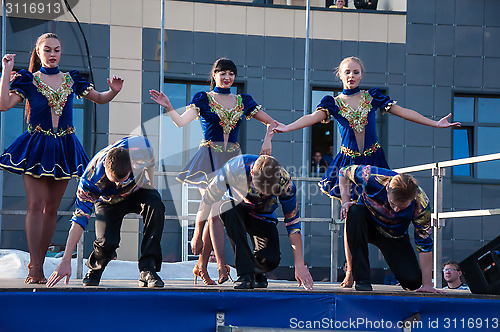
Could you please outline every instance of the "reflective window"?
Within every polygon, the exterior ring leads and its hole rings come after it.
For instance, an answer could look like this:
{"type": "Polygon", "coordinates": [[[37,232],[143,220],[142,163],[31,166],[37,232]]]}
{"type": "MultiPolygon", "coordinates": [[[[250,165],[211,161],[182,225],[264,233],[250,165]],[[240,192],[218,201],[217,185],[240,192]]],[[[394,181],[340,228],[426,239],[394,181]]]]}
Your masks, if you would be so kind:
{"type": "MultiPolygon", "coordinates": [[[[456,159],[486,155],[500,152],[500,145],[496,143],[500,137],[500,97],[491,95],[477,96],[469,96],[461,94],[454,97],[453,121],[461,121],[462,127],[453,129],[453,158],[456,159]]],[[[490,161],[467,165],[462,165],[453,167],[453,176],[466,177],[484,180],[500,180],[500,161],[490,161]]]]}

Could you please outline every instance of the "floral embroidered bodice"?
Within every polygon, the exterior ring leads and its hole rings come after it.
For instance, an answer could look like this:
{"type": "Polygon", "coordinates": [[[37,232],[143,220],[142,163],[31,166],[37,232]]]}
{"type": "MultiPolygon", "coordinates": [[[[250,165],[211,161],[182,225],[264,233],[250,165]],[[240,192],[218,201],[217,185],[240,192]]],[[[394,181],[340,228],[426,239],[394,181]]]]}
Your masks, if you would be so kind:
{"type": "Polygon", "coordinates": [[[37,87],[37,91],[43,94],[47,99],[49,105],[56,115],[61,116],[63,109],[68,97],[73,91],[72,87],[73,83],[71,76],[67,73],[63,73],[63,82],[59,88],[55,90],[51,87],[41,80],[41,73],[36,71],[33,75],[37,87]]]}
{"type": "Polygon", "coordinates": [[[235,107],[231,109],[227,109],[216,101],[211,94],[207,94],[209,100],[209,104],[212,112],[218,115],[220,119],[220,124],[223,130],[224,134],[228,135],[236,126],[238,122],[241,118],[244,112],[244,110],[241,96],[237,94],[237,99],[235,107]]]}
{"type": "Polygon", "coordinates": [[[361,98],[360,102],[358,106],[355,110],[341,98],[338,95],[335,100],[339,109],[339,114],[343,117],[348,121],[350,126],[354,131],[358,133],[362,133],[365,129],[365,127],[368,123],[368,115],[372,107],[370,101],[370,97],[367,91],[361,91],[361,98]]]}

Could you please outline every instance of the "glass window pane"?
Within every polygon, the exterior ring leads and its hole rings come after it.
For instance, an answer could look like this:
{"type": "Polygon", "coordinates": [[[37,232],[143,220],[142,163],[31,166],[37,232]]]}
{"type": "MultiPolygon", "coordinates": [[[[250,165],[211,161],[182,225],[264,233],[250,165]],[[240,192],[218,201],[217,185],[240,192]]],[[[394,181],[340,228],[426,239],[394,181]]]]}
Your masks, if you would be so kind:
{"type": "Polygon", "coordinates": [[[5,122],[3,126],[4,134],[4,149],[13,143],[16,138],[23,133],[23,123],[25,122],[24,115],[24,105],[20,105],[23,107],[15,107],[4,113],[5,115],[5,122]]]}
{"type": "MultiPolygon", "coordinates": [[[[194,95],[199,92],[205,91],[209,91],[210,87],[208,84],[204,85],[200,85],[199,84],[195,85],[191,85],[191,96],[190,101],[194,95]]],[[[232,91],[232,90],[230,91],[234,93],[236,93],[232,91]]]]}
{"type": "Polygon", "coordinates": [[[493,122],[500,123],[500,98],[478,98],[478,122],[493,122]]]}
{"type": "Polygon", "coordinates": [[[74,107],[73,112],[73,125],[76,130],[75,134],[78,138],[83,145],[84,139],[83,141],[84,133],[84,111],[83,109],[78,107],[74,107]]]}
{"type": "Polygon", "coordinates": [[[452,121],[470,122],[474,122],[474,98],[470,97],[454,97],[454,108],[452,121]]]}
{"type": "Polygon", "coordinates": [[[165,83],[164,88],[164,92],[168,97],[174,109],[177,109],[182,108],[186,106],[186,85],[184,84],[170,83],[165,83]]]}
{"type": "Polygon", "coordinates": [[[183,132],[182,128],[178,128],[173,122],[168,115],[165,114],[163,118],[162,125],[162,141],[163,139],[161,158],[164,165],[171,166],[182,166],[183,157],[182,159],[183,144],[179,144],[179,142],[182,142],[183,132]]]}
{"type": "MultiPolygon", "coordinates": [[[[500,136],[500,127],[478,127],[478,140],[477,144],[478,148],[478,156],[500,152],[500,145],[496,144],[500,136]]],[[[500,161],[492,161],[479,163],[477,165],[478,175],[477,173],[478,178],[485,179],[500,179],[500,172],[498,171],[500,168],[500,161]]]]}
{"type": "Polygon", "coordinates": [[[333,96],[333,92],[329,91],[324,91],[314,90],[312,91],[311,100],[311,112],[314,112],[319,103],[320,103],[321,99],[327,95],[333,96]]]}
{"type": "MultiPolygon", "coordinates": [[[[453,132],[453,159],[458,159],[471,157],[470,154],[468,131],[467,129],[454,129],[453,132]]],[[[471,165],[460,165],[453,167],[453,175],[458,176],[471,176],[471,165]]]]}

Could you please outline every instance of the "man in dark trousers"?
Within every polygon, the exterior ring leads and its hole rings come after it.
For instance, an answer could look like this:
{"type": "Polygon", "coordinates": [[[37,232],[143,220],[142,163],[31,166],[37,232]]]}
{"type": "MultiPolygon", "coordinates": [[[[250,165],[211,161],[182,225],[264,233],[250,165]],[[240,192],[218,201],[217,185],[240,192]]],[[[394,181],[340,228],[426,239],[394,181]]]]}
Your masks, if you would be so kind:
{"type": "Polygon", "coordinates": [[[210,183],[202,199],[196,219],[195,230],[192,241],[192,249],[194,254],[200,254],[202,249],[202,231],[212,205],[223,199],[220,209],[222,219],[235,254],[235,262],[238,278],[233,285],[235,289],[267,288],[268,284],[267,279],[264,274],[278,267],[280,260],[279,234],[276,225],[278,221],[275,211],[278,206],[278,199],[282,206],[285,222],[293,252],[295,267],[295,277],[299,284],[306,289],[313,289],[313,281],[307,267],[304,263],[299,218],[299,211],[296,200],[296,187],[287,171],[283,168],[275,158],[265,155],[259,156],[246,154],[235,157],[230,160],[221,168],[216,176],[210,183]],[[253,252],[248,243],[247,234],[249,234],[253,242],[253,252]]]}
{"type": "Polygon", "coordinates": [[[352,272],[356,290],[361,291],[371,291],[370,270],[368,251],[368,244],[372,243],[380,249],[396,278],[404,289],[433,293],[442,292],[434,289],[432,282],[432,249],[433,243],[429,201],[425,193],[418,185],[415,179],[410,175],[397,173],[391,170],[365,165],[351,165],[341,169],[339,180],[342,201],[341,218],[346,218],[345,224],[348,244],[352,255],[352,272]],[[411,244],[408,233],[410,222],[414,227],[415,241],[419,255],[418,261],[411,244]],[[353,183],[357,185],[359,197],[357,202],[351,200],[350,190],[353,183]]]}
{"type": "Polygon", "coordinates": [[[69,233],[64,255],[59,265],[49,278],[46,286],[51,287],[66,276],[66,285],[71,275],[71,256],[88,222],[94,203],[96,219],[95,226],[96,238],[93,251],[86,263],[90,269],[83,279],[84,286],[98,286],[103,272],[109,261],[116,257],[116,250],[119,246],[121,225],[125,215],[129,213],[137,213],[142,215],[144,226],[139,263],[140,276],[138,284],[142,287],[163,287],[164,283],[157,273],[161,269],[162,257],[160,242],[164,225],[164,216],[165,208],[159,193],[154,187],[154,156],[153,151],[148,140],[141,136],[130,136],[122,139],[98,152],[90,162],[80,180],[77,192],[76,211],[71,219],[72,225],[69,233]]]}

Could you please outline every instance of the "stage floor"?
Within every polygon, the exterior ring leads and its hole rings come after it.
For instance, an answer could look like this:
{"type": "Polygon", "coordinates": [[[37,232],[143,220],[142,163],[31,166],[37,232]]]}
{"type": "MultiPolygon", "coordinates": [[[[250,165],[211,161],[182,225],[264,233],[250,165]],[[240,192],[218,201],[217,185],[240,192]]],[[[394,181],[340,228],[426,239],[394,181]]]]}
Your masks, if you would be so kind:
{"type": "Polygon", "coordinates": [[[272,331],[311,329],[325,331],[403,331],[402,324],[415,317],[411,331],[496,331],[500,329],[500,296],[472,294],[461,290],[450,290],[443,294],[430,294],[405,291],[400,286],[374,285],[374,291],[362,292],[343,288],[337,283],[316,282],[314,290],[308,291],[298,287],[296,282],[270,281],[268,289],[234,290],[230,281],[218,286],[194,285],[192,280],[165,280],[166,288],[152,289],[139,287],[136,280],[102,280],[100,287],[84,287],[79,279],[71,279],[69,285],[59,284],[53,288],[48,288],[44,285],[25,285],[22,279],[0,279],[0,332],[49,331],[64,329],[87,332],[97,325],[99,331],[216,331],[218,325],[237,327],[245,331],[272,331]]]}

